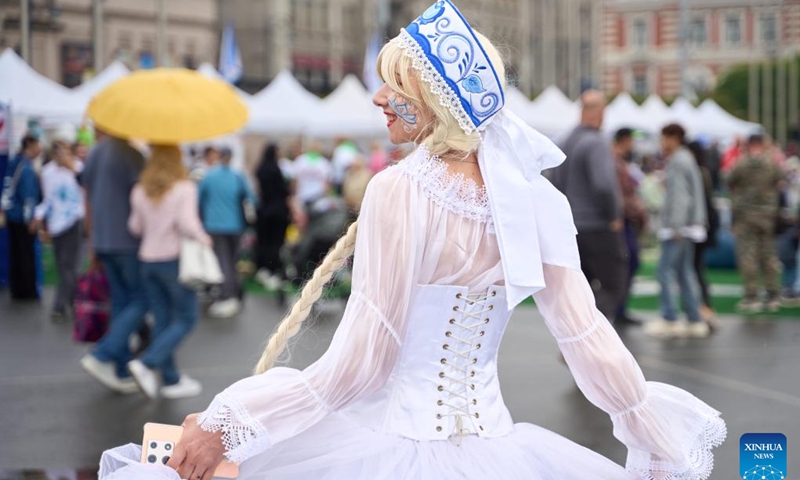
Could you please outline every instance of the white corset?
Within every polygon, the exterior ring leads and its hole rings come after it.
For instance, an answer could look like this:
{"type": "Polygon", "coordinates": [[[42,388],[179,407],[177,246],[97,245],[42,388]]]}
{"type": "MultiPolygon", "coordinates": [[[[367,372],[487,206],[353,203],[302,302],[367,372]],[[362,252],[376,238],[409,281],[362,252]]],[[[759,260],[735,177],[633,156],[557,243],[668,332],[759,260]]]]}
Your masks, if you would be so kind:
{"type": "Polygon", "coordinates": [[[406,335],[398,361],[384,389],[341,412],[351,419],[379,431],[397,434],[417,440],[458,440],[465,435],[476,435],[487,438],[508,435],[513,429],[513,421],[502,399],[497,372],[498,349],[511,313],[507,311],[504,287],[492,287],[479,294],[469,294],[466,286],[417,286],[412,298],[406,335]]]}

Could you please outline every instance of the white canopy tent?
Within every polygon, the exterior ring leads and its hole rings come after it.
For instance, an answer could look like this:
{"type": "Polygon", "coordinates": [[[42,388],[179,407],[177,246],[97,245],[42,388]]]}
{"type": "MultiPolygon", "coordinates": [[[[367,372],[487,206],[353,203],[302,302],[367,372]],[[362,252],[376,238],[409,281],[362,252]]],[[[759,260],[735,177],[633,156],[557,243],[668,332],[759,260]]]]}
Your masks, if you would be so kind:
{"type": "Polygon", "coordinates": [[[550,86],[543,91],[532,103],[532,120],[530,124],[539,131],[545,135],[553,139],[557,139],[569,133],[574,127],[578,125],[580,118],[580,107],[571,101],[556,86],[550,86]]]}
{"type": "Polygon", "coordinates": [[[74,95],[87,107],[92,98],[106,88],[115,82],[125,77],[131,73],[129,69],[120,61],[115,61],[97,75],[79,86],[73,89],[74,95]]]}
{"type": "Polygon", "coordinates": [[[371,96],[357,78],[353,75],[347,75],[337,89],[322,101],[318,115],[310,118],[308,129],[309,136],[319,138],[349,137],[354,138],[366,138],[385,137],[387,133],[384,116],[380,109],[372,104],[371,96]]]}
{"type": "Polygon", "coordinates": [[[14,116],[37,117],[46,125],[55,125],[65,122],[80,123],[84,110],[83,105],[71,90],[39,74],[11,49],[7,48],[0,56],[0,101],[10,104],[14,116]]]}
{"type": "Polygon", "coordinates": [[[762,129],[761,125],[754,123],[742,120],[730,114],[721,107],[712,99],[706,99],[697,109],[697,125],[692,133],[700,135],[708,135],[714,140],[730,143],[736,137],[743,137],[751,134],[760,132],[762,129]]]}
{"type": "MultiPolygon", "coordinates": [[[[218,79],[216,80],[226,81],[216,68],[212,65],[206,62],[197,67],[197,72],[209,78],[218,79]]],[[[249,103],[253,97],[249,94],[239,89],[234,86],[232,86],[235,90],[241,99],[249,106],[249,103]]]]}
{"type": "Polygon", "coordinates": [[[603,130],[609,133],[613,134],[622,128],[629,128],[643,130],[648,130],[649,126],[647,119],[641,108],[627,92],[623,92],[618,95],[607,107],[605,111],[605,117],[603,125],[603,130]]]}
{"type": "Polygon", "coordinates": [[[249,122],[244,131],[250,133],[258,133],[270,135],[298,136],[303,134],[311,120],[320,115],[321,103],[320,99],[306,90],[294,77],[289,71],[285,70],[278,74],[270,84],[251,98],[250,105],[251,114],[249,122]]]}
{"type": "Polygon", "coordinates": [[[531,124],[535,122],[533,107],[528,97],[515,87],[511,86],[505,90],[505,105],[525,122],[531,124]]]}

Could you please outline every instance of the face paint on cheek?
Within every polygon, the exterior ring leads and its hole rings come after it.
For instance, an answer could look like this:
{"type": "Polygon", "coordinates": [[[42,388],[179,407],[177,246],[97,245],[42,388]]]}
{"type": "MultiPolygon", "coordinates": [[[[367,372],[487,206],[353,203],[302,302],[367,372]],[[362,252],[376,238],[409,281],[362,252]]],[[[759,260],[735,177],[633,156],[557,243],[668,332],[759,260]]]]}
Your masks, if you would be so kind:
{"type": "Polygon", "coordinates": [[[411,133],[417,130],[419,127],[417,119],[417,108],[406,99],[398,95],[394,94],[389,98],[388,103],[393,112],[403,121],[403,126],[406,133],[411,133]]]}

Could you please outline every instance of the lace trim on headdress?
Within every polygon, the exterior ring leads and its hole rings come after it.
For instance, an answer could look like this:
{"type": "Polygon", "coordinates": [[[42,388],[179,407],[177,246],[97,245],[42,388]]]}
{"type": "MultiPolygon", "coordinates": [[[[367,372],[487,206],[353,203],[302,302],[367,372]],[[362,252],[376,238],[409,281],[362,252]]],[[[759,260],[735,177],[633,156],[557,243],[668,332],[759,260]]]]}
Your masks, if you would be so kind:
{"type": "Polygon", "coordinates": [[[432,93],[438,96],[441,105],[449,109],[451,113],[465,133],[470,134],[477,130],[468,114],[464,109],[459,96],[447,83],[428,58],[421,47],[406,30],[402,29],[397,39],[406,56],[412,59],[412,66],[420,72],[421,79],[428,84],[432,93]]]}
{"type": "Polygon", "coordinates": [[[216,396],[207,410],[200,415],[197,420],[198,425],[206,432],[223,432],[222,440],[226,450],[226,456],[229,461],[238,464],[266,450],[272,446],[272,442],[266,428],[257,420],[250,415],[246,408],[234,399],[222,392],[216,396]]]}
{"type": "Polygon", "coordinates": [[[467,178],[462,174],[455,174],[448,172],[447,164],[437,156],[432,156],[426,146],[419,146],[416,151],[399,163],[397,167],[421,186],[424,193],[435,203],[453,213],[467,218],[485,223],[491,221],[491,213],[488,194],[485,186],[478,186],[474,180],[467,178]]]}

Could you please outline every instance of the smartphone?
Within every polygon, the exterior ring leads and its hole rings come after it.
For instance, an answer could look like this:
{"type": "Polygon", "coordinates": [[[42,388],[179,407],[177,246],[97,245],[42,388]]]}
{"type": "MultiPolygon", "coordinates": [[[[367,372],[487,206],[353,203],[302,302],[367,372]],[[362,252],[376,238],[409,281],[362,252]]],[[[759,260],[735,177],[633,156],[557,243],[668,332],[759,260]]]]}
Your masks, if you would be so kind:
{"type": "MultiPolygon", "coordinates": [[[[179,426],[150,423],[144,425],[144,433],[143,437],[141,463],[152,464],[166,464],[172,456],[174,449],[181,437],[183,432],[183,427],[179,426]]],[[[239,473],[237,465],[229,462],[222,462],[217,468],[214,473],[214,478],[234,479],[238,477],[239,473]]]]}

